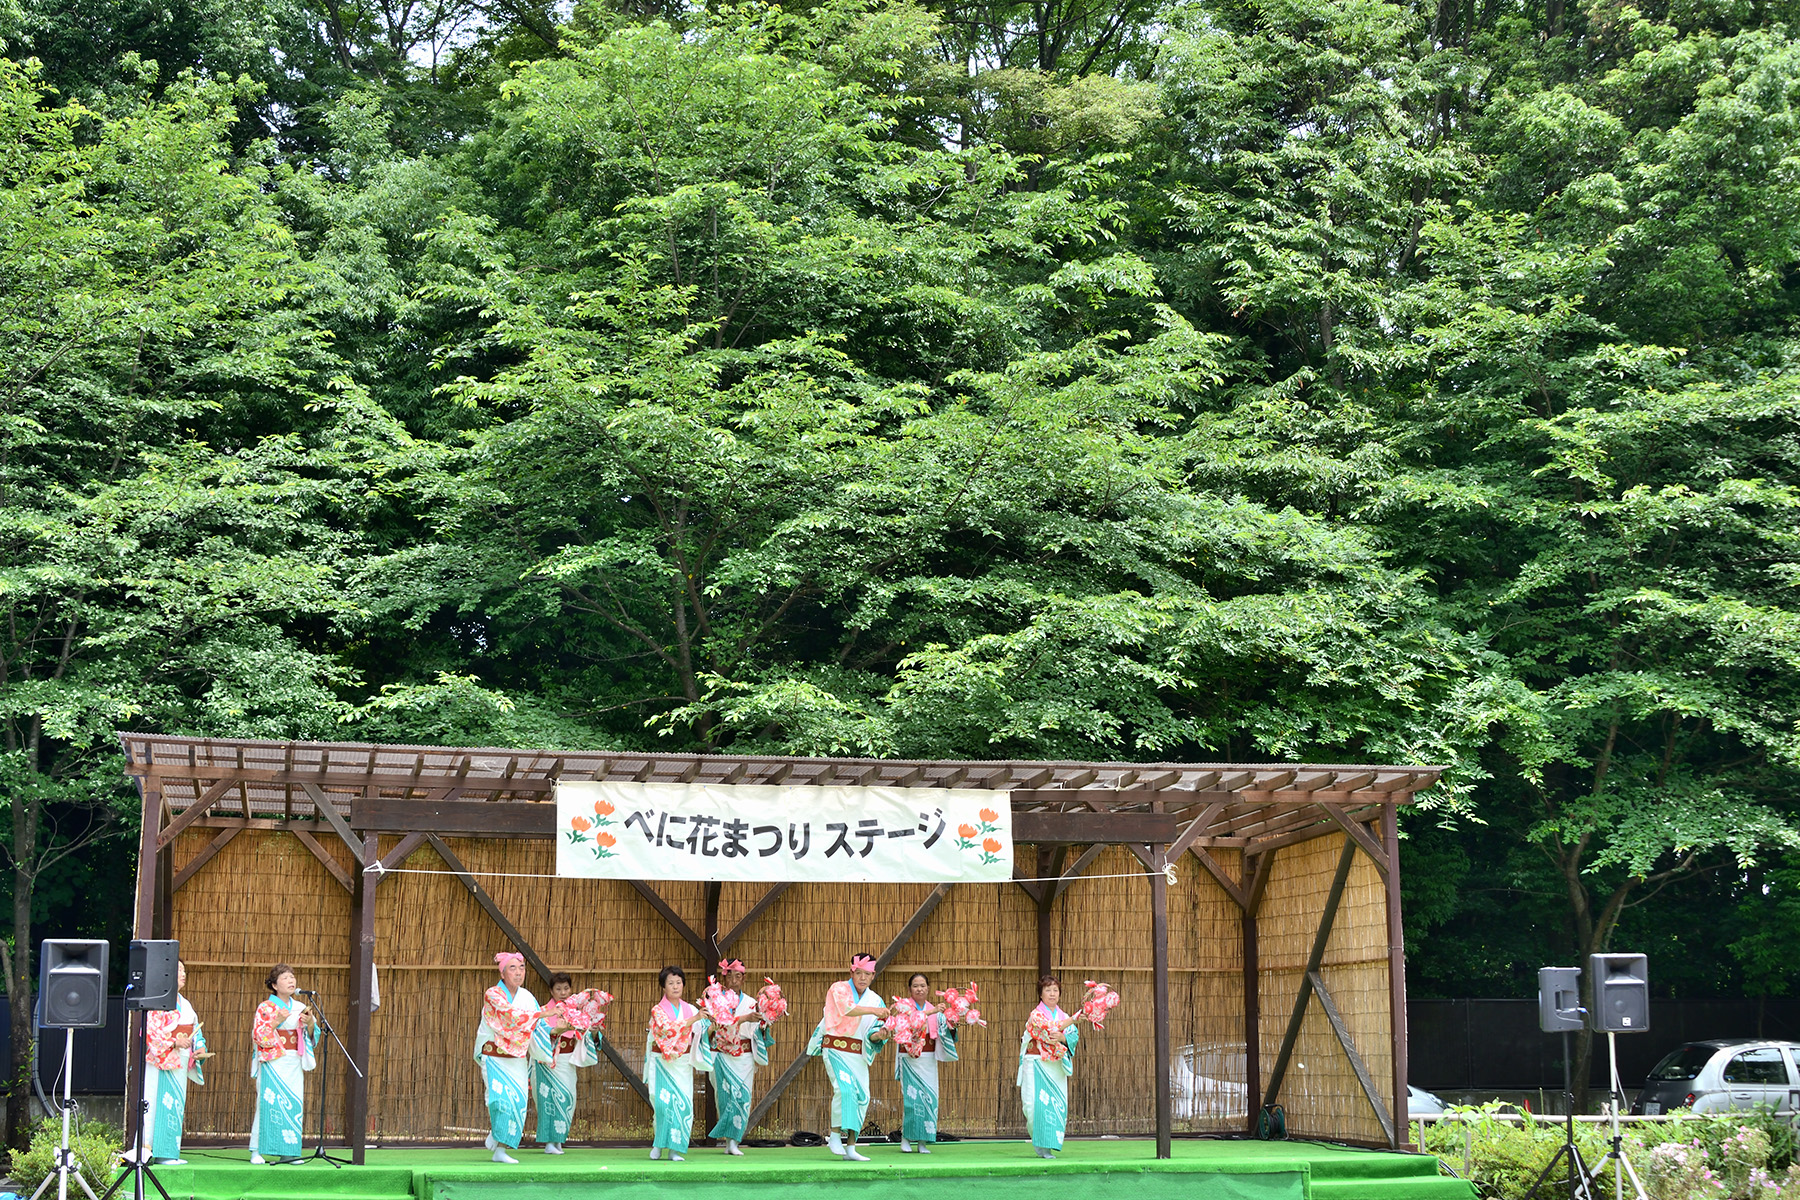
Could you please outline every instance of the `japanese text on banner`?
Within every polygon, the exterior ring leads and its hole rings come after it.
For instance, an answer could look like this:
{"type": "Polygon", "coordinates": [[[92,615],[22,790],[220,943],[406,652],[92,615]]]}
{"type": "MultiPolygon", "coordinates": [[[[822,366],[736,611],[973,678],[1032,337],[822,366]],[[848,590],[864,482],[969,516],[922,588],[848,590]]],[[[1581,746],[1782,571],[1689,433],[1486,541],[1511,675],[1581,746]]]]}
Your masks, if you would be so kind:
{"type": "Polygon", "coordinates": [[[853,882],[1006,882],[1013,874],[1010,794],[983,789],[577,782],[558,782],[557,875],[582,878],[853,882]]]}

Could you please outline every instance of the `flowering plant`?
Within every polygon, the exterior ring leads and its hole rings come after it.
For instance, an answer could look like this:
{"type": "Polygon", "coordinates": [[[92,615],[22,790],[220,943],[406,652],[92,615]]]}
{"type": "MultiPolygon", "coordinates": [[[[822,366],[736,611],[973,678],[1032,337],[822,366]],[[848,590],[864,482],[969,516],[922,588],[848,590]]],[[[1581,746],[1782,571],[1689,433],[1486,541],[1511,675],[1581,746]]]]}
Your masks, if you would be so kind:
{"type": "Polygon", "coordinates": [[[782,994],[780,987],[771,978],[765,977],[765,986],[757,993],[756,1004],[756,1011],[765,1023],[772,1024],[786,1014],[788,1007],[788,1002],[782,994]]]}

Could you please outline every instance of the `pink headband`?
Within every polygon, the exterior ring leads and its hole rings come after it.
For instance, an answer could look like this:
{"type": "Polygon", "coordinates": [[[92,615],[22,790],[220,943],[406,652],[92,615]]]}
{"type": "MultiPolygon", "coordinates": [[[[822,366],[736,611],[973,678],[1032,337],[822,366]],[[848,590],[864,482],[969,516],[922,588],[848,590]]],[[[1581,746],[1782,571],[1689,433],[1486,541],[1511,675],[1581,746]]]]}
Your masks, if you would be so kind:
{"type": "Polygon", "coordinates": [[[521,953],[511,952],[500,952],[495,954],[494,959],[501,971],[514,964],[523,965],[525,960],[521,953]]]}
{"type": "Polygon", "coordinates": [[[865,970],[874,971],[876,964],[875,959],[865,954],[853,955],[851,962],[851,970],[865,970]]]}
{"type": "Polygon", "coordinates": [[[719,969],[721,973],[729,973],[735,971],[741,972],[745,970],[744,964],[740,960],[734,959],[726,959],[719,962],[719,969]]]}

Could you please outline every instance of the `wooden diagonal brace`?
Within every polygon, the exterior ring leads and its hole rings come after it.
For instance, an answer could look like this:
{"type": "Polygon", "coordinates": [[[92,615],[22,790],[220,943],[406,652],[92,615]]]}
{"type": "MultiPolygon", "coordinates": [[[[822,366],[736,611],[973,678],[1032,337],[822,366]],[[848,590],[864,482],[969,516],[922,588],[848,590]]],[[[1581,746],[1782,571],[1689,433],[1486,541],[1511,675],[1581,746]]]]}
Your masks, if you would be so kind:
{"type": "Polygon", "coordinates": [[[703,964],[711,963],[712,948],[704,938],[682,919],[664,899],[647,883],[641,880],[633,879],[627,881],[677,933],[681,935],[698,954],[703,964]]]}
{"type": "Polygon", "coordinates": [[[793,884],[785,881],[773,884],[742,918],[718,941],[721,957],[725,956],[733,945],[774,903],[793,884]]]}
{"type": "MultiPolygon", "coordinates": [[[[950,884],[941,882],[924,900],[908,921],[890,942],[877,960],[876,969],[877,975],[889,965],[949,892],[950,884]]],[[[746,1129],[754,1129],[773,1105],[803,1070],[810,1057],[803,1049],[788,1066],[753,1108],[748,1118],[746,1129]]]]}
{"type": "Polygon", "coordinates": [[[156,847],[158,851],[163,850],[189,825],[205,816],[215,802],[238,783],[234,777],[217,781],[199,795],[197,799],[157,834],[156,847]]]}
{"type": "Polygon", "coordinates": [[[1203,847],[1194,846],[1189,850],[1240,909],[1247,911],[1251,908],[1248,895],[1238,881],[1232,879],[1217,860],[1203,847]]]}
{"type": "Polygon", "coordinates": [[[378,861],[382,873],[399,868],[413,852],[426,842],[426,833],[414,832],[407,835],[378,861]]]}
{"type": "Polygon", "coordinates": [[[356,861],[360,862],[363,848],[361,840],[352,830],[349,824],[316,784],[303,781],[300,786],[314,805],[321,818],[328,822],[347,846],[351,849],[356,861]]]}
{"type": "Polygon", "coordinates": [[[335,861],[327,850],[308,832],[298,829],[290,831],[314,857],[318,860],[346,891],[354,893],[355,887],[349,874],[335,861]]]}
{"type": "MultiPolygon", "coordinates": [[[[548,966],[501,911],[496,903],[443,840],[435,834],[424,834],[425,838],[537,974],[547,982],[552,973],[548,966]]],[[[641,1099],[649,1102],[648,1090],[642,1078],[618,1053],[608,1038],[601,1036],[600,1043],[602,1050],[641,1099]]]]}
{"type": "Polygon", "coordinates": [[[1382,845],[1363,823],[1353,820],[1342,806],[1331,802],[1320,802],[1320,806],[1351,838],[1368,856],[1383,880],[1387,878],[1390,868],[1389,857],[1382,845]]]}
{"type": "Polygon", "coordinates": [[[1080,876],[1087,868],[1107,847],[1103,844],[1090,845],[1063,873],[1054,886],[1052,899],[1060,897],[1080,876]]]}
{"type": "Polygon", "coordinates": [[[242,826],[225,829],[176,873],[170,887],[170,893],[177,891],[187,882],[209,861],[242,831],[242,826]]]}
{"type": "Polygon", "coordinates": [[[1376,1088],[1365,1062],[1357,1050],[1319,969],[1308,972],[1309,981],[1334,1032],[1349,1061],[1363,1091],[1386,1135],[1390,1146],[1396,1145],[1396,1131],[1394,1119],[1376,1088]]]}
{"type": "Polygon", "coordinates": [[[1264,1108],[1276,1102],[1299,1034],[1313,989],[1312,975],[1318,970],[1330,937],[1347,879],[1357,848],[1354,842],[1347,838],[1326,900],[1304,975],[1262,1102],[1264,1108]]]}

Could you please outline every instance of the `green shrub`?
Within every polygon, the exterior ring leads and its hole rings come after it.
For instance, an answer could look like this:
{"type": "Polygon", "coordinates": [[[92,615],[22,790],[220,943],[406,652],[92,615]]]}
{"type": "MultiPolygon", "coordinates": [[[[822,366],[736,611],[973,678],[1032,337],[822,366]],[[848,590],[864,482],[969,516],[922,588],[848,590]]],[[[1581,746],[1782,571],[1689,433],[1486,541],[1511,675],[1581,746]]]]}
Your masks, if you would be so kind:
{"type": "MultiPolygon", "coordinates": [[[[123,1148],[124,1131],[105,1122],[90,1120],[71,1123],[70,1146],[81,1173],[97,1191],[112,1178],[114,1161],[123,1148]]],[[[61,1138],[61,1119],[41,1121],[34,1129],[28,1149],[11,1153],[8,1174],[27,1196],[32,1194],[43,1179],[54,1171],[56,1154],[61,1138]]]]}

